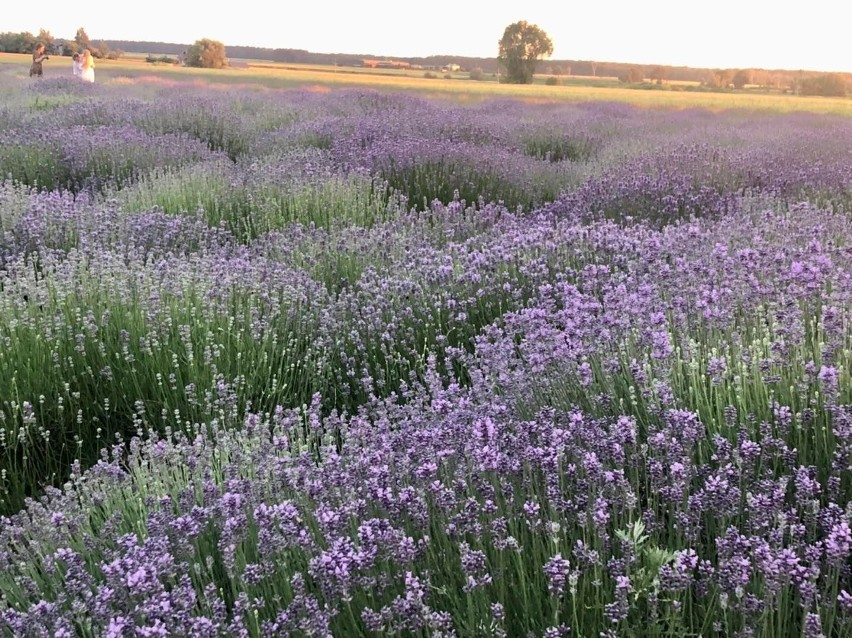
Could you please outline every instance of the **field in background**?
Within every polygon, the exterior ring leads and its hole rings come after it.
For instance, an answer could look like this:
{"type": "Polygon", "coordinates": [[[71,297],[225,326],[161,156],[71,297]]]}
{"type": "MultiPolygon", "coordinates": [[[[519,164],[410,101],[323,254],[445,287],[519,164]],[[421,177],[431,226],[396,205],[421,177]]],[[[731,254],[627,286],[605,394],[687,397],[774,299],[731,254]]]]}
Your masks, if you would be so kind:
{"type": "MultiPolygon", "coordinates": [[[[136,53],[116,61],[97,61],[96,75],[99,82],[136,80],[143,84],[148,80],[155,82],[201,82],[214,86],[232,87],[238,85],[259,90],[302,87],[308,86],[323,89],[364,87],[384,91],[403,91],[469,102],[498,97],[563,102],[614,101],[643,107],[724,109],[743,109],[788,112],[800,111],[852,115],[852,99],[741,92],[723,93],[651,90],[624,87],[612,79],[571,77],[564,85],[552,86],[544,85],[544,76],[537,78],[537,83],[528,86],[501,84],[493,80],[475,81],[468,79],[467,73],[452,73],[452,80],[437,72],[437,78],[426,78],[423,71],[377,69],[288,64],[260,61],[240,61],[246,65],[218,71],[146,63],[142,54],[136,53]]],[[[30,56],[0,53],[0,72],[26,77],[30,56]]],[[[53,58],[45,63],[45,77],[55,77],[72,74],[70,58],[53,58]]]]}

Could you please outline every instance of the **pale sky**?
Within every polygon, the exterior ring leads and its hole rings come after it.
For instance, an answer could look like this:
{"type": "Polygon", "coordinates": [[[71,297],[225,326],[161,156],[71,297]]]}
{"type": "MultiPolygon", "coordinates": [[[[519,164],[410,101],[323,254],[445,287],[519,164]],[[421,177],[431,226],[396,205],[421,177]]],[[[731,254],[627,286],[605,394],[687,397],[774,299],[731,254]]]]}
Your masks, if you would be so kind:
{"type": "Polygon", "coordinates": [[[188,44],[205,37],[236,45],[304,49],[312,52],[369,54],[392,57],[447,55],[494,57],[504,28],[520,19],[539,25],[554,42],[554,58],[718,68],[759,68],[852,71],[852,4],[847,0],[712,0],[544,0],[492,1],[436,0],[414,3],[387,0],[305,1],[240,0],[212,7],[214,2],[181,0],[135,0],[125,5],[112,0],[44,0],[35,4],[11,0],[0,13],[0,32],[49,30],[56,38],[73,38],[78,27],[84,27],[91,39],[156,41],[188,44]]]}

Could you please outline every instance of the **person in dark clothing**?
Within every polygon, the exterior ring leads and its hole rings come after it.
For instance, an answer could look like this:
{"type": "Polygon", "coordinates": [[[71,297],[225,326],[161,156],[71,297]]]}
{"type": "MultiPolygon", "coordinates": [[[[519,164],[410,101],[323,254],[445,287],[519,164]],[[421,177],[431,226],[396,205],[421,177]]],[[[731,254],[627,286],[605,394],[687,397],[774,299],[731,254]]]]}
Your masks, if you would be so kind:
{"type": "Polygon", "coordinates": [[[44,44],[39,43],[36,47],[33,53],[33,60],[29,75],[31,77],[35,76],[42,77],[43,73],[42,62],[50,58],[45,53],[45,48],[44,44]]]}

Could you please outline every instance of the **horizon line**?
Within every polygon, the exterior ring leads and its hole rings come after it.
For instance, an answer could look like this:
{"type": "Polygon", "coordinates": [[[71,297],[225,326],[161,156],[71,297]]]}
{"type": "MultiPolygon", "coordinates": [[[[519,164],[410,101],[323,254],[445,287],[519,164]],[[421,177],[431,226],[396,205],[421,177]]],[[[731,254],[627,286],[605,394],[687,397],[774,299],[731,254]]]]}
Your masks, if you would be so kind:
{"type": "MultiPolygon", "coordinates": [[[[771,72],[799,73],[803,72],[826,73],[836,73],[852,77],[852,70],[831,70],[810,68],[765,67],[757,66],[700,66],[685,64],[617,61],[588,58],[544,58],[539,62],[577,62],[642,66],[655,67],[653,66],[698,70],[755,70],[771,72]]],[[[240,44],[229,44],[223,43],[225,47],[242,48],[276,51],[298,51],[310,54],[332,56],[347,56],[371,58],[381,58],[387,60],[424,59],[438,57],[453,57],[461,59],[471,59],[496,61],[498,56],[477,56],[446,53],[437,53],[426,55],[391,55],[360,52],[336,52],[314,51],[308,49],[240,44]]],[[[121,38],[98,38],[94,40],[90,38],[93,43],[99,41],[107,42],[114,41],[171,45],[189,47],[194,43],[184,43],[159,40],[141,40],[121,38]]],[[[74,41],[74,38],[54,37],[55,40],[74,41]]],[[[215,40],[217,38],[205,38],[215,40]]]]}

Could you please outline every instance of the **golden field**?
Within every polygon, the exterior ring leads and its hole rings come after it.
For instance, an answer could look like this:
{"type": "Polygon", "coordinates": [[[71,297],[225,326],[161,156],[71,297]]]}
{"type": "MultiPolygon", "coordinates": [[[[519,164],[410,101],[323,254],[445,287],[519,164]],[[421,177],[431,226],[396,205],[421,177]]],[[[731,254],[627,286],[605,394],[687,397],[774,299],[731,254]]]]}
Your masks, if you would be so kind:
{"type": "MultiPolygon", "coordinates": [[[[212,70],[146,63],[143,54],[128,54],[119,60],[99,60],[96,67],[97,81],[101,83],[128,83],[161,87],[165,84],[200,83],[232,89],[236,86],[256,90],[306,87],[318,90],[353,87],[368,87],[378,90],[418,92],[429,96],[450,98],[464,103],[498,97],[514,98],[532,101],[610,101],[628,103],[636,106],[680,109],[703,108],[712,110],[739,109],[784,112],[804,111],[852,116],[852,98],[809,97],[776,93],[772,94],[750,90],[731,92],[704,92],[680,90],[649,90],[622,86],[614,81],[608,84],[599,79],[572,77],[560,85],[545,85],[543,75],[532,85],[501,84],[492,79],[472,82],[464,72],[455,72],[449,80],[441,72],[434,78],[424,77],[424,71],[375,69],[289,64],[255,60],[236,61],[233,67],[223,70],[212,70]]],[[[16,76],[28,80],[29,55],[0,53],[0,74],[16,76]]],[[[71,58],[53,57],[45,63],[45,77],[71,76],[71,58]]]]}

